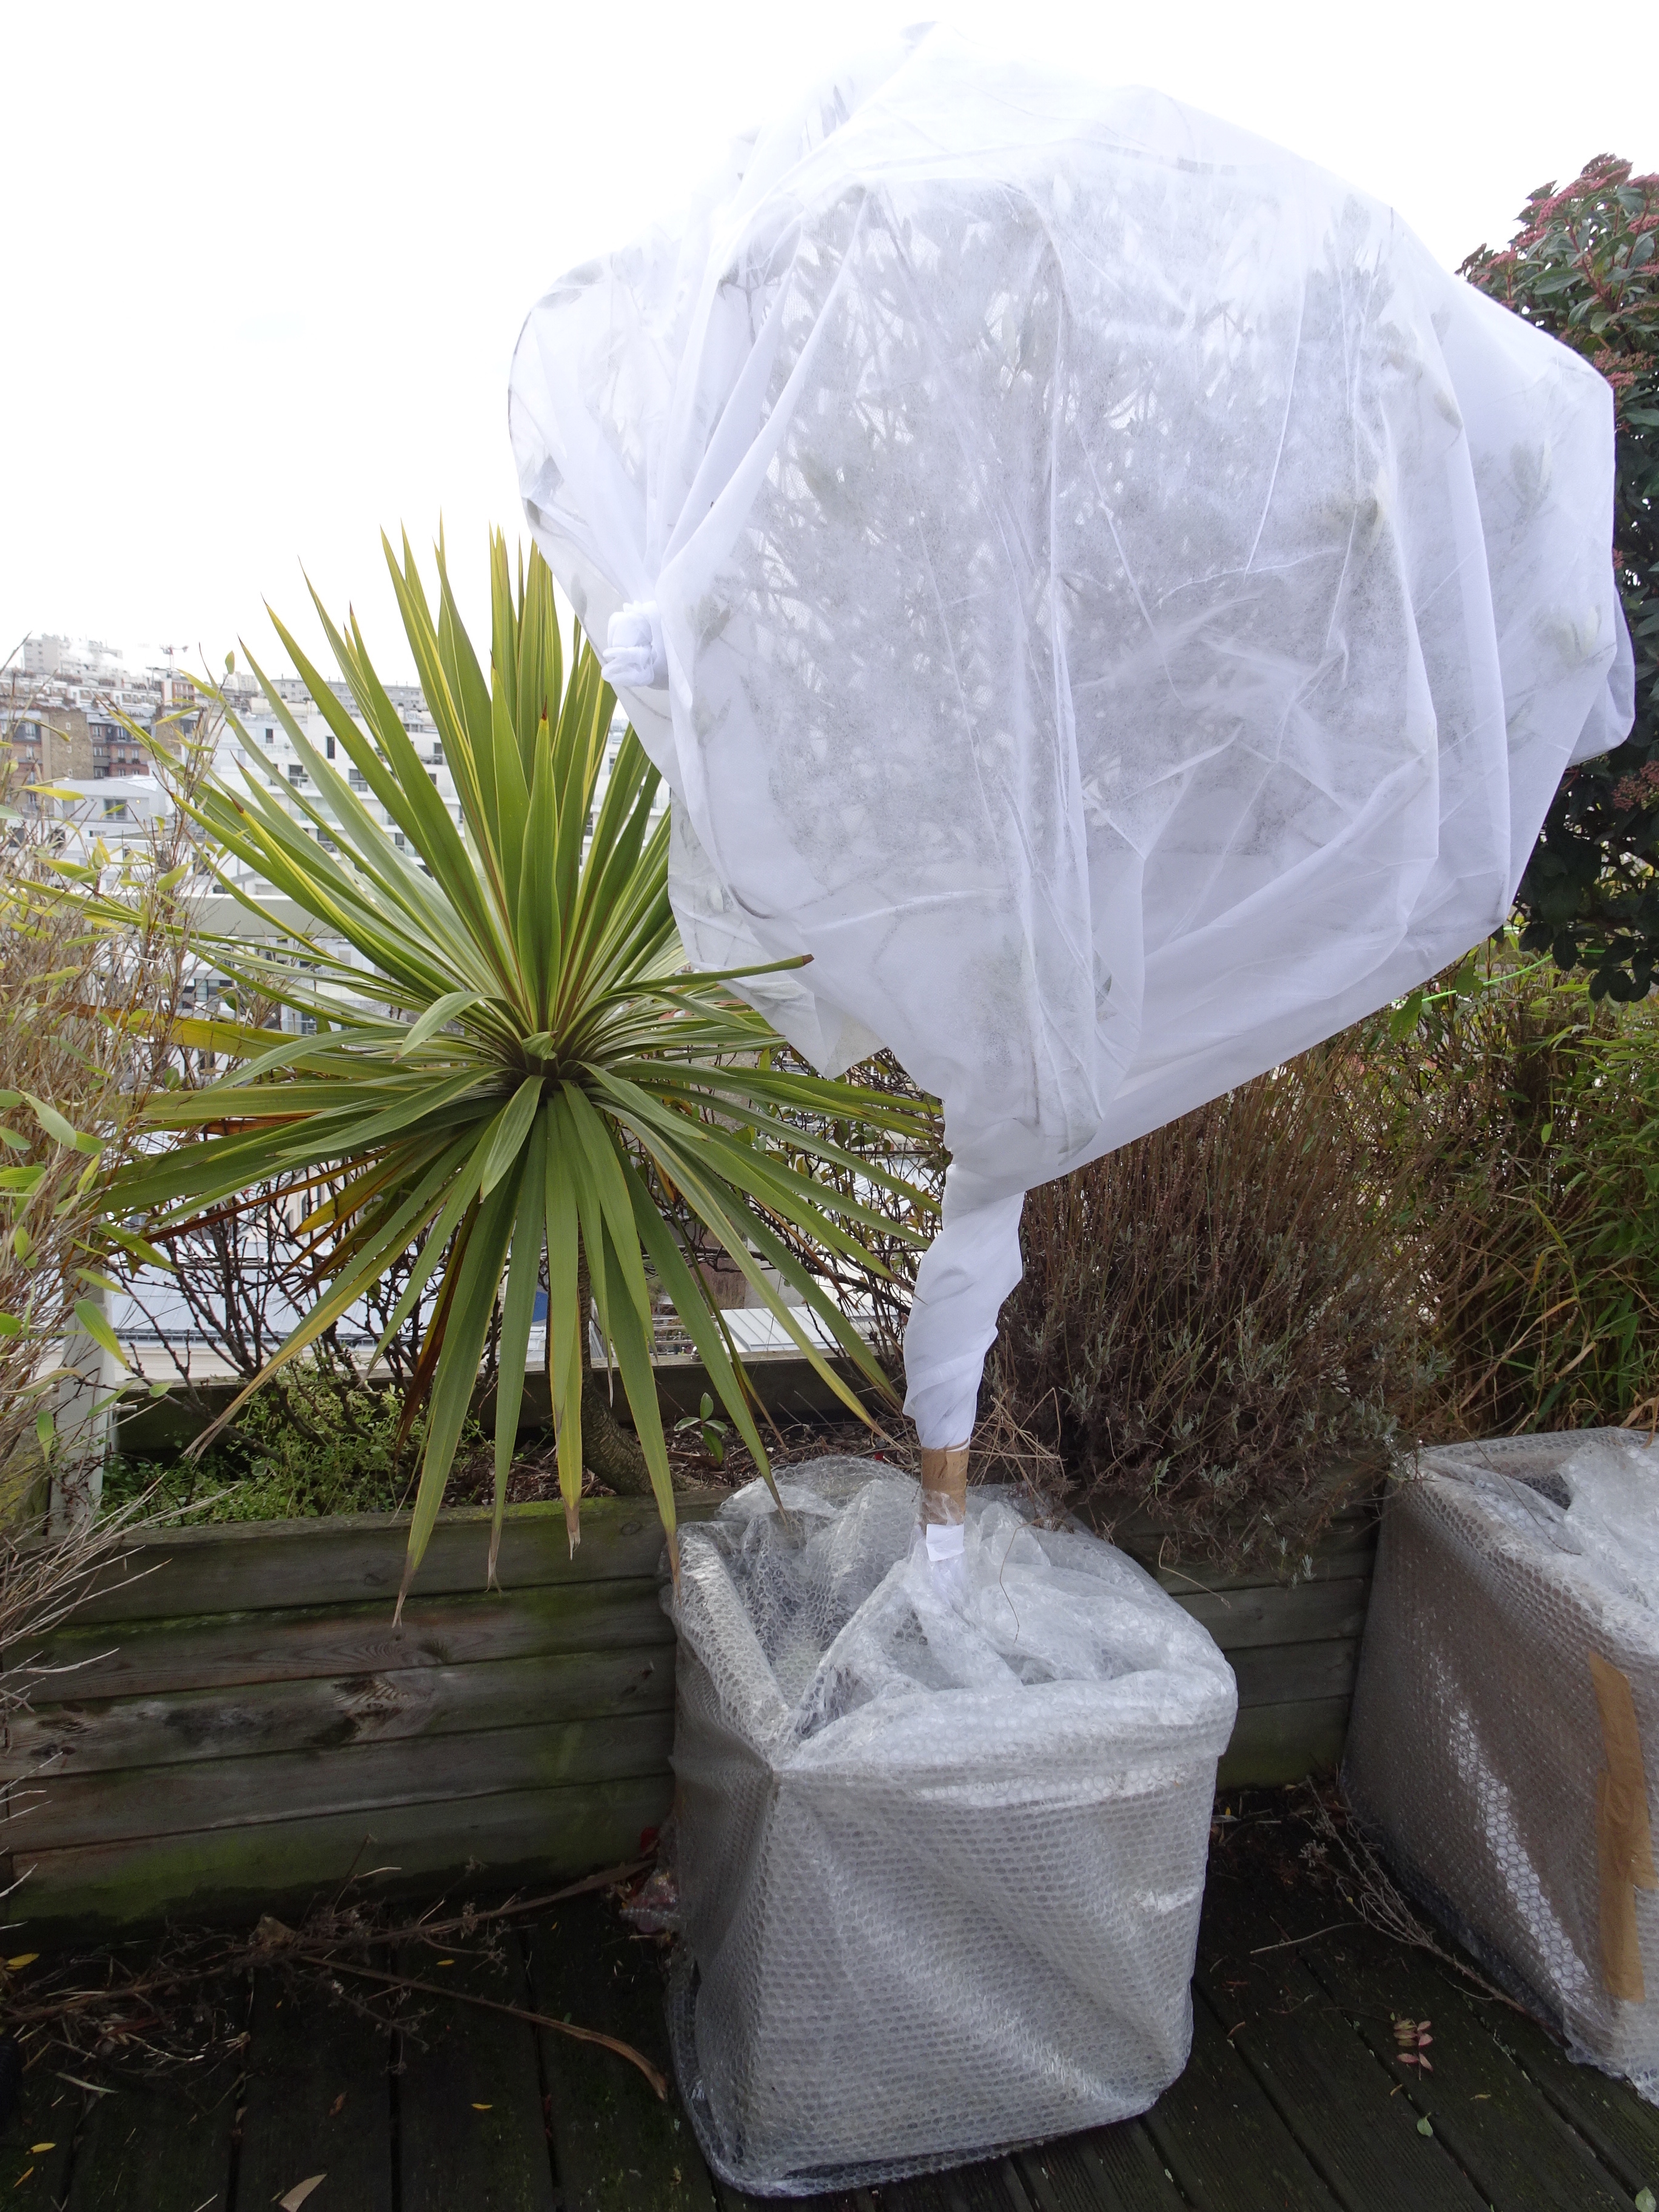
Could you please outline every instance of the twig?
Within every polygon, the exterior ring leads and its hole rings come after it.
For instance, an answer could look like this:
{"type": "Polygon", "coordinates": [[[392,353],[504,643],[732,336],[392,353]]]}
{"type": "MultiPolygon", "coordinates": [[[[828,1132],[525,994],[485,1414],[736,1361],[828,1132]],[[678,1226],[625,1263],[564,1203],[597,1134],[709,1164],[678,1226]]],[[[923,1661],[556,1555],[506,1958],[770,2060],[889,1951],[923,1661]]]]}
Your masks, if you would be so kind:
{"type": "Polygon", "coordinates": [[[1346,1860],[1357,1894],[1344,1897],[1366,1927],[1401,1944],[1424,1950],[1478,1988],[1487,1999],[1501,2003],[1526,2018],[1528,2009],[1437,1942],[1420,1921],[1360,1832],[1349,1822],[1340,1827],[1318,1791],[1310,1786],[1308,1793],[1313,1808],[1306,1818],[1322,1841],[1335,1844],[1346,1860]]]}
{"type": "Polygon", "coordinates": [[[1256,1956],[1317,1940],[1322,1936],[1364,1923],[1357,1920],[1352,1922],[1339,1923],[1303,1936],[1253,1948],[1248,1955],[1256,1956]]]}
{"type": "Polygon", "coordinates": [[[601,2033],[455,1988],[449,1988],[368,1967],[330,1961],[331,1971],[343,1972],[392,1987],[468,2004],[559,2033],[574,2039],[601,2046],[628,2060],[645,2075],[660,2100],[666,2100],[667,2086],[665,2077],[632,2045],[601,2033]]]}

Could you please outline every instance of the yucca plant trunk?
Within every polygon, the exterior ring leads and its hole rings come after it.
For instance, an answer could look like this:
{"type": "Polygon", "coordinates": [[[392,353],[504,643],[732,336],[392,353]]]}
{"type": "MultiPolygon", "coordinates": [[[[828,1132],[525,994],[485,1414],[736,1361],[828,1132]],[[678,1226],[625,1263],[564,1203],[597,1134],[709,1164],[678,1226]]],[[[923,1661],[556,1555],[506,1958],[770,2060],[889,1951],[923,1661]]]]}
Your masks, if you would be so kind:
{"type": "MultiPolygon", "coordinates": [[[[591,1359],[591,1283],[585,1254],[579,1259],[577,1307],[580,1342],[582,1460],[591,1472],[617,1495],[647,1497],[653,1495],[650,1476],[643,1449],[635,1437],[625,1430],[615,1417],[608,1378],[593,1370],[591,1359]]],[[[547,1335],[547,1370],[550,1406],[552,1402],[552,1332],[550,1318],[547,1335]]]]}

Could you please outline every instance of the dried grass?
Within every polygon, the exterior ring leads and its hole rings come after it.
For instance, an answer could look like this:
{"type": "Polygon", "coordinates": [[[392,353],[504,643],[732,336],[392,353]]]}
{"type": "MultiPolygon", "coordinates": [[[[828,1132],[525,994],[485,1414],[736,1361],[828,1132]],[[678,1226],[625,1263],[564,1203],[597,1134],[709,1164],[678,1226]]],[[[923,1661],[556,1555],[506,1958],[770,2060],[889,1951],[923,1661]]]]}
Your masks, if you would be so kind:
{"type": "Polygon", "coordinates": [[[1372,1172],[1398,1190],[1407,1237],[1424,1255],[1424,1285],[1438,1376],[1424,1433],[1442,1438],[1659,1422],[1659,1002],[1593,1002],[1583,978],[1563,978],[1549,962],[1521,963],[1502,951],[1481,958],[1404,1010],[1413,1022],[1374,1023],[1357,1035],[1346,1072],[1351,1117],[1372,1172]]]}
{"type": "Polygon", "coordinates": [[[1231,1565],[1253,1556],[1294,1564],[1344,1498],[1382,1474],[1392,1441],[1420,1400],[1424,1358],[1419,1247],[1401,1232],[1395,1161],[1364,1168],[1347,1097],[1350,1073],[1339,1045],[1251,1083],[1027,1197],[1022,1224],[1025,1278],[1005,1306],[988,1374],[1004,1416],[1066,1463],[1074,1504],[1104,1528],[1142,1511],[1172,1527],[1183,1545],[1231,1565]]]}

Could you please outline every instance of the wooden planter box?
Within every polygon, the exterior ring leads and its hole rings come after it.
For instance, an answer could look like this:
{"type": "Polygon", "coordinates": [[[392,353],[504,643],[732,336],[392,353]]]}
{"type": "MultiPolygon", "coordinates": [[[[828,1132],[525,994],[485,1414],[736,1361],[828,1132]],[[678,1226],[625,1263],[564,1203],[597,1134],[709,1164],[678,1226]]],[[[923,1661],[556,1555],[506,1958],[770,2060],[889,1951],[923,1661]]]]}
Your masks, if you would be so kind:
{"type": "MultiPolygon", "coordinates": [[[[390,1516],[175,1531],[137,1552],[123,1585],[105,1590],[32,1658],[31,1711],[15,1722],[3,1753],[4,1852],[23,1886],[9,1901],[8,1918],[29,1927],[114,1929],[161,1919],[244,1918],[296,1907],[356,1878],[372,1893],[417,1892],[482,1873],[486,1886],[568,1878],[636,1855],[671,1806],[674,1642],[659,1601],[662,1539],[650,1504],[604,1499],[587,1503],[574,1561],[557,1505],[509,1509],[495,1594],[483,1589],[488,1514],[462,1510],[441,1516],[401,1628],[392,1627],[407,1523],[390,1516]]],[[[1158,1562],[1164,1540],[1150,1527],[1121,1528],[1118,1537],[1214,1635],[1238,1674],[1241,1711],[1221,1785],[1287,1781],[1334,1765],[1341,1748],[1375,1548],[1374,1514],[1346,1515],[1316,1552],[1312,1577],[1291,1587],[1251,1577],[1226,1582],[1158,1562]]],[[[683,1498],[686,1518],[712,1511],[719,1493],[683,1498]]]]}
{"type": "Polygon", "coordinates": [[[557,1505],[508,1510],[495,1594],[484,1590],[489,1515],[466,1510],[441,1515],[400,1628],[392,1626],[408,1523],[390,1515],[172,1531],[134,1554],[124,1584],[94,1598],[37,1656],[31,1700],[6,1747],[5,1851],[25,1887],[9,1901],[13,1918],[106,1925],[172,1917],[243,1917],[361,1878],[371,1891],[427,1889],[475,1864],[498,1881],[579,1873],[638,1854],[641,1831],[661,1822],[670,1802],[673,1643],[658,1599],[662,1536],[650,1503],[588,1503],[573,1560],[557,1505]]]}
{"type": "Polygon", "coordinates": [[[1211,1632],[1235,1669],[1239,1692],[1238,1722],[1218,1771],[1219,1789],[1287,1783],[1336,1769],[1343,1747],[1374,1567],[1381,1498],[1376,1496],[1341,1510],[1311,1550],[1311,1565],[1295,1583],[1285,1583],[1260,1567],[1231,1578],[1218,1577],[1201,1560],[1171,1562],[1175,1547],[1167,1532],[1143,1516],[1117,1527],[1113,1537],[1211,1632]]]}

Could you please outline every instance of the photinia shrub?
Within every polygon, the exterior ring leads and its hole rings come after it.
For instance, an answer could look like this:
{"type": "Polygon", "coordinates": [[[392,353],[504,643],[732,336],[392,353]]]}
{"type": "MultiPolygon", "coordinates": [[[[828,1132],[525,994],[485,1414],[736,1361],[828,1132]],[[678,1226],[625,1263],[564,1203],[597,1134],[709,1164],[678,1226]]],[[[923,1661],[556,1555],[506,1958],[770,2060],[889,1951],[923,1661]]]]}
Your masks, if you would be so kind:
{"type": "Polygon", "coordinates": [[[1613,385],[1618,428],[1613,557],[1635,653],[1637,719],[1628,740],[1609,753],[1567,772],[1518,888],[1523,950],[1551,952],[1560,968],[1589,970],[1591,997],[1630,1000],[1645,996],[1659,970],[1659,174],[1632,178],[1630,162],[1603,155],[1563,190],[1546,185],[1530,195],[1516,235],[1504,249],[1479,248],[1460,270],[1471,283],[1583,355],[1613,385]]]}

